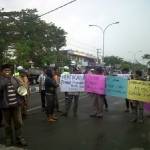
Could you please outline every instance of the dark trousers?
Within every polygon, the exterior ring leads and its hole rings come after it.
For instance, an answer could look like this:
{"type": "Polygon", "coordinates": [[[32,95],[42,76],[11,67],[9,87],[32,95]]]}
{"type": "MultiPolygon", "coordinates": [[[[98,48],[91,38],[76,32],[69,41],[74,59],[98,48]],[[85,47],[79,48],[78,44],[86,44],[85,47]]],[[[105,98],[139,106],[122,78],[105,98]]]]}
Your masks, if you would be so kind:
{"type": "Polygon", "coordinates": [[[106,110],[108,107],[108,105],[107,100],[105,95],[104,98],[104,103],[106,110]]]}
{"type": "Polygon", "coordinates": [[[68,95],[68,96],[65,100],[65,109],[66,113],[68,113],[72,104],[73,99],[74,100],[73,111],[75,115],[77,112],[78,107],[79,95],[68,95]]]}
{"type": "Polygon", "coordinates": [[[56,92],[54,96],[55,103],[55,107],[56,111],[59,111],[59,104],[57,92],[56,92]]]}
{"type": "Polygon", "coordinates": [[[47,106],[46,107],[46,111],[47,115],[53,115],[55,106],[55,95],[53,94],[48,93],[48,95],[46,92],[46,102],[47,106]]]}
{"type": "Polygon", "coordinates": [[[41,102],[42,108],[45,108],[45,104],[46,94],[45,90],[41,90],[41,102]]]}
{"type": "Polygon", "coordinates": [[[133,109],[133,105],[131,101],[127,99],[125,99],[126,101],[126,107],[128,110],[131,106],[131,109],[133,109]]]}
{"type": "Polygon", "coordinates": [[[3,111],[4,123],[5,127],[5,131],[6,139],[8,139],[12,140],[13,135],[12,128],[13,130],[12,123],[13,121],[15,133],[16,138],[18,139],[22,138],[22,130],[21,130],[23,122],[22,123],[21,108],[22,107],[18,106],[16,107],[15,107],[10,108],[6,109],[1,110],[3,111]]]}
{"type": "Polygon", "coordinates": [[[143,120],[144,118],[144,103],[139,101],[133,101],[133,108],[132,113],[133,115],[133,119],[138,120],[143,120]]]}
{"type": "Polygon", "coordinates": [[[2,110],[0,108],[0,126],[2,123],[3,118],[2,114],[2,110]]]}

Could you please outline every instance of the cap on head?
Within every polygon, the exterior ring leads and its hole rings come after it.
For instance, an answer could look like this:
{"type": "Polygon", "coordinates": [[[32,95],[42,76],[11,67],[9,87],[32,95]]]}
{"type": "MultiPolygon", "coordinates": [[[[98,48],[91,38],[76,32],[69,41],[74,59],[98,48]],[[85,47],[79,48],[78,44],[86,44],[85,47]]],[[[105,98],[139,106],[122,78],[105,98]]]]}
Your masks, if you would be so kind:
{"type": "Polygon", "coordinates": [[[64,70],[69,70],[69,67],[68,66],[64,66],[64,70]]]}
{"type": "Polygon", "coordinates": [[[17,68],[18,72],[19,70],[23,70],[24,68],[22,66],[18,66],[17,68]]]}

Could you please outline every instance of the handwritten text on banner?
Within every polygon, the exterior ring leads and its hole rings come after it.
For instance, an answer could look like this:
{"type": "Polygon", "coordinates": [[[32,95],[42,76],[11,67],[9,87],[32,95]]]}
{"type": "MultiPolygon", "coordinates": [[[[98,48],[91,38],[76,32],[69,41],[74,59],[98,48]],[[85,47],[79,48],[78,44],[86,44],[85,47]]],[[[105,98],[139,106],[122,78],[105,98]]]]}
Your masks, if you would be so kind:
{"type": "Polygon", "coordinates": [[[115,76],[108,76],[106,82],[106,95],[120,97],[126,98],[127,96],[127,90],[128,80],[124,78],[115,76]]]}
{"type": "Polygon", "coordinates": [[[150,81],[145,81],[133,80],[129,80],[128,83],[128,99],[141,101],[150,102],[150,81]]]}
{"type": "Polygon", "coordinates": [[[96,75],[86,74],[85,77],[85,91],[87,92],[99,94],[105,94],[105,76],[101,75],[96,75]]]}
{"type": "Polygon", "coordinates": [[[62,75],[60,79],[60,88],[61,92],[84,92],[85,85],[84,74],[70,74],[66,75],[62,75]]]}

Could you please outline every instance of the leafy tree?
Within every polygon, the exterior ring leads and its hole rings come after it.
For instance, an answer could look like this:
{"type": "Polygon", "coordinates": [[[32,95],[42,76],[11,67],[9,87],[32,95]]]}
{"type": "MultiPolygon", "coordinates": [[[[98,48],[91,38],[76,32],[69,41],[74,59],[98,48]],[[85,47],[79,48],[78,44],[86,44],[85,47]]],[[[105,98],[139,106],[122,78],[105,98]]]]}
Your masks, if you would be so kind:
{"type": "Polygon", "coordinates": [[[53,62],[54,64],[57,60],[57,57],[59,53],[60,48],[66,45],[66,32],[62,29],[60,27],[56,27],[55,24],[51,23],[47,23],[39,18],[37,14],[37,10],[35,9],[25,9],[27,10],[23,10],[16,12],[17,11],[9,12],[0,12],[0,43],[0,51],[1,49],[0,55],[3,59],[4,60],[6,59],[4,53],[8,48],[9,45],[14,44],[16,51],[16,53],[15,53],[17,57],[16,62],[21,65],[26,66],[30,65],[27,63],[31,60],[32,60],[36,66],[42,66],[44,62],[45,64],[49,58],[51,60],[48,62],[53,62]],[[53,52],[56,51],[56,53],[53,52]]]}
{"type": "Polygon", "coordinates": [[[105,61],[106,66],[110,65],[115,69],[121,69],[119,70],[126,69],[133,70],[137,69],[141,69],[145,68],[145,66],[139,63],[138,64],[134,64],[130,62],[123,60],[124,59],[117,56],[108,56],[104,58],[104,63],[105,61]]]}
{"type": "Polygon", "coordinates": [[[147,65],[150,65],[150,54],[145,54],[142,58],[146,60],[148,60],[147,65]]]}
{"type": "Polygon", "coordinates": [[[121,58],[117,56],[108,56],[104,58],[104,61],[106,65],[109,65],[114,66],[118,64],[121,64],[123,62],[123,58],[121,58]]]}

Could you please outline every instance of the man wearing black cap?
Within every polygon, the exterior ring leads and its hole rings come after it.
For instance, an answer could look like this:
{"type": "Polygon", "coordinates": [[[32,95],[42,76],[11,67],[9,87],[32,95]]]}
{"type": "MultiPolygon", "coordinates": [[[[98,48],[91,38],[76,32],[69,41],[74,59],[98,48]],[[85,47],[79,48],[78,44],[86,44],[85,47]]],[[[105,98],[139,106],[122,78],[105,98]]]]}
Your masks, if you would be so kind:
{"type": "Polygon", "coordinates": [[[0,78],[0,93],[1,97],[0,102],[0,109],[2,109],[4,120],[5,124],[4,122],[5,129],[6,143],[7,146],[11,146],[13,144],[12,141],[12,134],[13,134],[12,130],[12,126],[11,122],[13,121],[15,132],[16,140],[19,145],[23,146],[27,145],[26,142],[22,136],[22,132],[21,129],[22,125],[22,121],[20,105],[20,97],[17,92],[18,87],[20,86],[18,81],[12,74],[12,66],[8,64],[6,64],[1,67],[1,71],[2,75],[0,78]]]}

